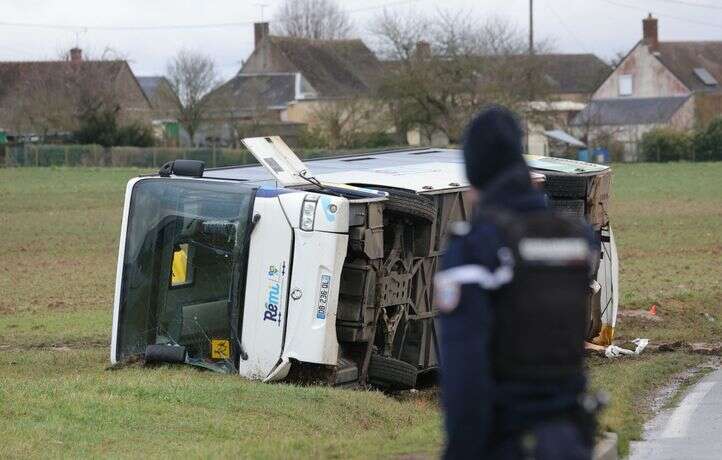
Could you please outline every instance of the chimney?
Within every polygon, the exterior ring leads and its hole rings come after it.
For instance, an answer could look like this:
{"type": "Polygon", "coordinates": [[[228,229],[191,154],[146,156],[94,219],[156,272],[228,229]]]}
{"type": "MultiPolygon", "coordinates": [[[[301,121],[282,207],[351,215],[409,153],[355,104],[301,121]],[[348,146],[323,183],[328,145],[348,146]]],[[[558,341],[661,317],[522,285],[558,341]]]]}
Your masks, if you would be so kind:
{"type": "Polygon", "coordinates": [[[658,20],[652,17],[651,13],[649,13],[648,17],[643,20],[643,39],[645,43],[652,52],[657,51],[659,42],[658,37],[658,20]]]}
{"type": "Polygon", "coordinates": [[[82,51],[79,47],[75,47],[70,50],[70,61],[74,63],[77,63],[82,61],[82,51]]]}
{"type": "Polygon", "coordinates": [[[431,47],[430,43],[422,40],[416,43],[414,56],[418,59],[428,59],[432,57],[431,47]]]}
{"type": "Polygon", "coordinates": [[[269,22],[260,22],[258,23],[254,23],[254,47],[257,48],[262,40],[269,35],[269,22]]]}

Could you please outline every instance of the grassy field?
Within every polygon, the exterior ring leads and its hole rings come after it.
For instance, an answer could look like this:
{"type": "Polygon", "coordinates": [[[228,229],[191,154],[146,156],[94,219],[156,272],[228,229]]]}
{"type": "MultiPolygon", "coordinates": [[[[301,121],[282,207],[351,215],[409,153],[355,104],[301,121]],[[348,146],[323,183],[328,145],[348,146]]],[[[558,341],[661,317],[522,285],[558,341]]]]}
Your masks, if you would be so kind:
{"type": "MultiPolygon", "coordinates": [[[[141,171],[128,169],[77,169],[0,169],[0,427],[3,457],[87,456],[141,457],[148,454],[156,456],[333,457],[386,457],[404,453],[438,451],[442,442],[438,408],[428,396],[398,400],[380,393],[285,385],[266,385],[188,368],[171,368],[106,370],[120,213],[125,181],[141,171]]],[[[648,337],[654,340],[716,341],[722,331],[722,266],[722,164],[615,165],[612,215],[622,262],[622,305],[633,310],[657,304],[660,322],[625,319],[617,326],[620,337],[648,337]]],[[[608,390],[615,400],[601,421],[604,426],[620,433],[623,444],[639,436],[649,396],[673,374],[699,363],[702,358],[678,352],[617,361],[592,360],[592,385],[608,390]]]]}

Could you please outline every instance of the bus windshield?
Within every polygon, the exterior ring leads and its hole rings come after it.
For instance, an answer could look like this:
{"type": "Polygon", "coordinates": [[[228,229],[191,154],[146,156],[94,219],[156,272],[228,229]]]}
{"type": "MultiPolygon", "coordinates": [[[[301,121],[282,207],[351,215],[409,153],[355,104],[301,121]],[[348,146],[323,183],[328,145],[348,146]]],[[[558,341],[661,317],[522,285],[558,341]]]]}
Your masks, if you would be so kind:
{"type": "Polygon", "coordinates": [[[150,178],[138,181],[133,188],[129,212],[120,296],[116,350],[116,358],[120,360],[143,354],[149,345],[183,346],[187,350],[186,362],[219,371],[229,372],[234,370],[238,349],[242,299],[242,284],[246,267],[249,224],[255,190],[237,183],[173,178],[150,178]]]}

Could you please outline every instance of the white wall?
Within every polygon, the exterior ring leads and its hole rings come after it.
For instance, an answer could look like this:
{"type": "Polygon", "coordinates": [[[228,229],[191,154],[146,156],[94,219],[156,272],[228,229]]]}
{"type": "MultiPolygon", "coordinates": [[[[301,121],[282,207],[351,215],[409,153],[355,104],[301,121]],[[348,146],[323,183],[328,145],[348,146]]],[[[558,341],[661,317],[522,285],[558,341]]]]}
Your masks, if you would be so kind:
{"type": "Polygon", "coordinates": [[[637,98],[683,96],[691,94],[681,81],[674,76],[649,50],[645,44],[640,43],[620,64],[608,78],[602,84],[593,95],[593,99],[602,99],[632,97],[637,98]],[[619,96],[619,79],[620,75],[631,75],[633,80],[632,89],[632,94],[628,96],[619,96]]]}

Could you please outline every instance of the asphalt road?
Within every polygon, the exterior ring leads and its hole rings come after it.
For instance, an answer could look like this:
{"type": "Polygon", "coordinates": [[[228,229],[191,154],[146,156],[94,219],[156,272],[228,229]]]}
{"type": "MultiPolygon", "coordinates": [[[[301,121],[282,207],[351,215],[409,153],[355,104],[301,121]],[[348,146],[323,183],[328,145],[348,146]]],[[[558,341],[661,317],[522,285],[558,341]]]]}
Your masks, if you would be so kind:
{"type": "Polygon", "coordinates": [[[629,460],[666,459],[722,459],[722,370],[718,370],[705,377],[688,391],[678,407],[662,412],[650,422],[645,431],[644,441],[631,443],[629,460]]]}

